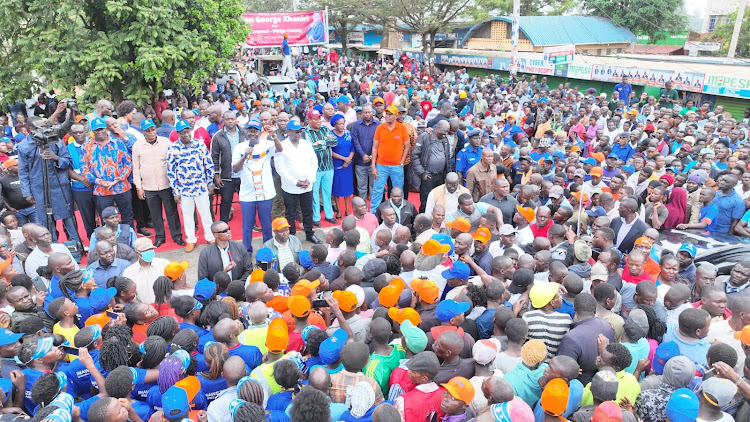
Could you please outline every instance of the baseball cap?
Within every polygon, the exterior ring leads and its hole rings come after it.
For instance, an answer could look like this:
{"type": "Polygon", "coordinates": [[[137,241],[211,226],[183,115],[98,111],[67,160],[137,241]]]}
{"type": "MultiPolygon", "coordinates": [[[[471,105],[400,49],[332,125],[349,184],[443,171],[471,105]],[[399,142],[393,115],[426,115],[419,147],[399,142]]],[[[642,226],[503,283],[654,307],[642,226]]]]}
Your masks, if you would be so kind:
{"type": "Polygon", "coordinates": [[[426,374],[432,379],[439,371],[440,363],[436,355],[431,351],[423,351],[410,358],[406,363],[406,367],[410,370],[426,374]]]}
{"type": "Polygon", "coordinates": [[[13,158],[9,158],[11,159],[6,160],[4,164],[5,169],[9,169],[11,167],[16,166],[19,164],[17,159],[13,158]]]}
{"type": "Polygon", "coordinates": [[[530,290],[529,295],[530,300],[533,307],[538,309],[543,307],[550,303],[559,293],[560,285],[554,282],[547,283],[535,283],[530,290]]]}
{"type": "Polygon", "coordinates": [[[581,262],[586,262],[591,258],[592,254],[592,250],[590,246],[584,241],[579,239],[575,241],[574,246],[574,255],[577,260],[581,262]]]}
{"type": "Polygon", "coordinates": [[[474,400],[475,390],[473,386],[469,380],[463,377],[455,377],[450,379],[448,383],[441,384],[452,397],[463,402],[468,405],[474,400]]]}
{"type": "Polygon", "coordinates": [[[592,157],[588,157],[588,158],[581,160],[582,163],[594,166],[596,166],[598,163],[596,159],[592,157]]]}
{"type": "Polygon", "coordinates": [[[439,243],[443,245],[448,245],[449,249],[448,253],[451,254],[453,253],[453,249],[454,245],[453,240],[449,234],[445,233],[437,233],[433,235],[430,238],[435,240],[439,243]]]}
{"type": "Polygon", "coordinates": [[[102,209],[101,217],[104,219],[119,214],[119,210],[115,207],[111,206],[110,207],[106,207],[103,211],[102,209]]]}
{"type": "Polygon", "coordinates": [[[310,281],[306,279],[302,279],[295,283],[291,290],[290,295],[300,295],[306,297],[308,297],[313,290],[320,286],[320,280],[310,281]]]}
{"type": "Polygon", "coordinates": [[[299,252],[298,256],[300,263],[301,266],[306,269],[312,268],[314,264],[312,261],[310,254],[310,251],[305,249],[299,252]]]}
{"type": "Polygon", "coordinates": [[[173,281],[177,280],[184,272],[189,266],[189,262],[185,261],[180,262],[172,261],[168,263],[164,270],[164,275],[168,277],[173,281]]]}
{"type": "Polygon", "coordinates": [[[470,270],[469,266],[465,263],[461,261],[456,261],[452,267],[442,272],[441,276],[447,280],[453,278],[465,280],[470,276],[470,270]]]}
{"type": "Polygon", "coordinates": [[[144,119],[140,124],[140,129],[143,131],[145,131],[153,127],[155,127],[155,123],[150,119],[144,119]]]}
{"type": "Polygon", "coordinates": [[[249,279],[248,284],[251,283],[258,282],[262,282],[264,277],[265,271],[259,268],[257,268],[252,271],[250,276],[249,279]]]}
{"type": "Polygon", "coordinates": [[[691,152],[692,148],[690,144],[686,143],[684,143],[679,147],[682,149],[686,150],[687,152],[691,152]]]}
{"type": "Polygon", "coordinates": [[[176,127],[176,131],[179,132],[180,132],[186,129],[190,129],[190,124],[185,120],[181,120],[177,123],[176,127]]]}
{"type": "Polygon", "coordinates": [[[320,118],[322,114],[318,110],[314,109],[312,109],[308,111],[306,116],[307,116],[308,119],[313,119],[320,118]]]}
{"type": "Polygon", "coordinates": [[[599,206],[595,206],[591,209],[585,211],[588,216],[593,218],[606,216],[606,211],[603,207],[599,206]]]}
{"type": "Polygon", "coordinates": [[[442,322],[447,322],[456,316],[464,313],[468,311],[471,306],[468,302],[457,302],[451,299],[440,301],[435,310],[435,316],[442,322]]]}
{"type": "Polygon", "coordinates": [[[471,224],[469,220],[463,217],[459,217],[445,223],[446,227],[450,228],[455,229],[463,233],[468,233],[471,228],[471,224]]]}
{"type": "Polygon", "coordinates": [[[541,395],[540,403],[545,412],[556,416],[560,416],[566,411],[569,393],[569,388],[566,382],[560,378],[554,378],[547,383],[541,395]]]}
{"type": "Polygon", "coordinates": [[[199,300],[206,300],[212,297],[216,290],[217,285],[206,278],[197,281],[194,290],[194,297],[199,300]]]}
{"type": "Polygon", "coordinates": [[[401,294],[405,288],[405,282],[399,278],[395,278],[386,286],[382,288],[378,295],[378,300],[380,304],[385,307],[392,307],[397,304],[401,294]]]}
{"type": "Polygon", "coordinates": [[[287,303],[288,297],[284,296],[277,295],[267,302],[266,301],[266,306],[280,313],[283,313],[289,310],[287,303]]]}
{"type": "Polygon", "coordinates": [[[519,213],[523,215],[526,220],[530,223],[534,220],[535,216],[535,211],[533,208],[529,207],[523,207],[519,205],[516,205],[516,208],[519,213]]]}
{"type": "Polygon", "coordinates": [[[427,256],[432,256],[444,253],[448,253],[451,249],[449,245],[442,244],[438,242],[438,241],[434,239],[430,239],[423,244],[420,250],[420,254],[427,256]]]}
{"type": "Polygon", "coordinates": [[[396,106],[392,105],[389,105],[385,110],[385,112],[396,115],[398,114],[398,110],[396,106]]]}
{"type": "Polygon", "coordinates": [[[333,298],[337,300],[340,308],[344,312],[350,312],[354,311],[357,307],[357,298],[353,292],[344,290],[344,291],[339,290],[333,292],[333,298]]]}
{"type": "Polygon", "coordinates": [[[285,217],[278,217],[272,221],[272,230],[274,231],[283,230],[281,229],[286,228],[290,227],[290,225],[285,217]]]}
{"type": "Polygon", "coordinates": [[[663,374],[664,367],[667,362],[672,358],[680,355],[679,347],[674,341],[662,342],[656,349],[652,365],[652,369],[658,374],[663,374]]]}
{"type": "MultiPolygon", "coordinates": [[[[286,322],[281,318],[275,318],[269,323],[266,338],[266,345],[270,353],[281,353],[288,347],[289,339],[288,328],[286,322]]],[[[309,308],[309,301],[308,306],[309,308]]]]}
{"type": "Polygon", "coordinates": [[[155,249],[155,247],[151,239],[147,237],[140,237],[142,238],[138,238],[134,243],[133,241],[134,250],[137,252],[144,252],[148,250],[155,249]]]}
{"type": "Polygon", "coordinates": [[[634,243],[635,246],[640,245],[647,245],[648,247],[652,247],[653,245],[653,241],[649,238],[642,236],[637,239],[634,243]]]}
{"type": "MultiPolygon", "coordinates": [[[[414,353],[419,353],[425,350],[427,343],[427,337],[424,331],[418,327],[409,319],[405,319],[401,324],[400,329],[402,335],[406,343],[406,347],[414,353]]],[[[389,314],[390,316],[390,309],[389,314]]]]}
{"type": "Polygon", "coordinates": [[[600,167],[593,167],[590,172],[591,176],[595,176],[600,177],[603,175],[603,169],[600,167]]]}
{"type": "Polygon", "coordinates": [[[433,303],[439,298],[440,292],[439,288],[433,280],[417,278],[412,280],[410,284],[411,289],[420,297],[420,299],[428,303],[433,303]]]}
{"type": "Polygon", "coordinates": [[[534,414],[530,407],[520,397],[514,397],[510,402],[498,403],[491,405],[490,410],[491,414],[496,422],[534,422],[535,420],[534,414]]]}
{"type": "Polygon", "coordinates": [[[13,331],[7,329],[3,329],[4,335],[0,337],[0,346],[2,346],[14,343],[18,341],[24,334],[25,333],[13,333],[13,331]]]}
{"type": "Polygon", "coordinates": [[[592,379],[590,389],[591,393],[595,400],[603,401],[612,400],[616,398],[619,385],[619,381],[615,372],[612,367],[604,367],[596,373],[592,379]]]}
{"type": "Polygon", "coordinates": [[[701,392],[707,401],[717,407],[722,408],[726,406],[736,394],[737,386],[732,382],[727,379],[715,377],[711,377],[703,381],[701,388],[701,392]]]}
{"type": "Polygon", "coordinates": [[[739,340],[746,345],[750,346],[750,325],[746,325],[743,329],[734,333],[734,338],[739,340]]]}
{"type": "Polygon", "coordinates": [[[268,263],[276,259],[276,255],[270,248],[264,247],[256,251],[256,262],[268,263]]]}
{"type": "Polygon", "coordinates": [[[515,234],[516,230],[512,225],[508,224],[504,224],[500,227],[499,231],[499,235],[508,235],[515,234]]]}
{"type": "Polygon", "coordinates": [[[291,120],[287,123],[286,128],[286,130],[289,131],[298,131],[302,129],[302,128],[296,120],[291,120]]]}
{"type": "Polygon", "coordinates": [[[165,416],[171,419],[175,419],[187,415],[190,409],[190,406],[186,390],[177,386],[171,386],[162,396],[162,409],[165,416]]]}
{"type": "Polygon", "coordinates": [[[488,339],[477,340],[472,349],[472,356],[476,362],[480,365],[486,365],[493,361],[496,357],[498,352],[499,346],[495,341],[488,339]]]}
{"type": "Polygon", "coordinates": [[[365,294],[364,290],[361,286],[357,285],[352,285],[348,287],[345,290],[350,292],[354,294],[356,298],[357,303],[356,304],[357,307],[361,307],[364,303],[366,297],[365,294]]]}
{"type": "Polygon", "coordinates": [[[693,422],[697,419],[699,411],[699,400],[695,393],[688,388],[683,387],[674,391],[670,397],[665,407],[665,413],[671,422],[693,422]]]}
{"type": "Polygon", "coordinates": [[[106,129],[106,123],[104,119],[100,117],[95,117],[89,122],[89,126],[90,130],[94,131],[100,129],[106,129]]]}
{"type": "Polygon", "coordinates": [[[38,338],[35,351],[31,357],[32,361],[34,359],[40,358],[44,356],[51,351],[54,345],[54,337],[50,336],[38,338]]]}
{"type": "Polygon", "coordinates": [[[350,100],[348,96],[344,95],[340,95],[336,101],[338,103],[350,104],[350,100]]]}
{"type": "Polygon", "coordinates": [[[319,356],[323,365],[328,365],[337,361],[342,349],[348,340],[348,336],[345,330],[339,328],[327,339],[321,342],[319,349],[319,356]]]}
{"type": "Polygon", "coordinates": [[[594,409],[594,412],[592,417],[591,422],[622,422],[622,410],[616,402],[612,401],[607,401],[602,403],[594,409]]]}
{"type": "Polygon", "coordinates": [[[287,304],[290,311],[292,315],[299,318],[308,316],[310,312],[311,308],[311,304],[307,297],[299,295],[292,295],[287,300],[287,304]]]}
{"type": "Polygon", "coordinates": [[[373,101],[373,105],[380,103],[381,104],[385,104],[385,103],[384,99],[380,97],[376,97],[373,101]]]}
{"type": "Polygon", "coordinates": [[[534,284],[534,273],[530,270],[523,268],[518,268],[514,273],[512,277],[511,283],[508,287],[508,291],[513,294],[518,294],[522,293],[526,290],[528,286],[534,284]]]}
{"type": "Polygon", "coordinates": [[[554,198],[558,198],[562,196],[564,194],[564,190],[561,186],[557,185],[555,185],[550,188],[549,192],[549,196],[554,198]]]}
{"type": "Polygon", "coordinates": [[[99,287],[92,290],[89,297],[89,302],[91,307],[97,312],[103,310],[108,307],[111,301],[117,294],[117,289],[114,287],[107,288],[103,288],[99,287]]]}
{"type": "Polygon", "coordinates": [[[478,240],[484,244],[485,244],[490,241],[492,236],[490,230],[485,227],[479,227],[476,232],[472,235],[475,240],[478,240]]]}
{"type": "Polygon", "coordinates": [[[584,177],[586,176],[586,172],[582,169],[579,168],[574,171],[574,177],[584,177]]]}
{"type": "Polygon", "coordinates": [[[598,262],[591,266],[590,277],[591,280],[596,280],[607,281],[609,277],[609,273],[604,264],[598,262]]]}
{"type": "Polygon", "coordinates": [[[421,323],[421,317],[417,311],[410,307],[401,309],[394,307],[390,307],[388,311],[388,316],[393,320],[403,325],[408,320],[412,325],[416,326],[421,323]]]}
{"type": "MultiPolygon", "coordinates": [[[[100,312],[102,313],[95,314],[86,319],[85,326],[88,327],[94,325],[98,325],[104,327],[113,319],[108,316],[106,312],[100,312]]],[[[99,289],[94,289],[97,290],[99,289]]]]}
{"type": "Polygon", "coordinates": [[[695,245],[688,243],[684,243],[679,247],[678,252],[681,251],[687,252],[691,257],[695,258],[695,257],[697,253],[697,249],[695,245]]]}
{"type": "Polygon", "coordinates": [[[254,128],[252,129],[262,130],[262,127],[259,121],[257,120],[250,120],[247,125],[246,128],[249,129],[254,128]]]}

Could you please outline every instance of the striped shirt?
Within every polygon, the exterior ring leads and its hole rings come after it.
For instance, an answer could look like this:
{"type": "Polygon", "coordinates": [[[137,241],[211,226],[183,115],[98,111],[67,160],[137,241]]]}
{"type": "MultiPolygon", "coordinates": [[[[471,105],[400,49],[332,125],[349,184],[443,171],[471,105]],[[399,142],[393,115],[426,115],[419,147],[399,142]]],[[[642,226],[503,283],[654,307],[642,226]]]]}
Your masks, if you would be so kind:
{"type": "Polygon", "coordinates": [[[546,344],[549,358],[556,356],[559,345],[564,336],[569,330],[572,323],[572,318],[567,314],[556,312],[549,314],[537,309],[528,312],[523,315],[523,319],[528,323],[528,340],[537,339],[541,340],[546,344]]]}
{"type": "Polygon", "coordinates": [[[308,127],[304,129],[305,139],[311,143],[318,159],[318,171],[326,171],[333,170],[332,152],[331,148],[338,144],[338,139],[334,136],[332,132],[328,127],[324,126],[317,130],[315,130],[308,126],[308,127]]]}

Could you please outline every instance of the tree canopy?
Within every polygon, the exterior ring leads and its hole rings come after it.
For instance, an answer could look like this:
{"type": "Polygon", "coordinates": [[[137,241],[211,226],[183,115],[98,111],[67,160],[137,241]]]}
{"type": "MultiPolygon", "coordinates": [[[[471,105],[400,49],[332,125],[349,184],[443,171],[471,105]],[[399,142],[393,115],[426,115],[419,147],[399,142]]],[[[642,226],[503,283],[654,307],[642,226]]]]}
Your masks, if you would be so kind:
{"type": "MultiPolygon", "coordinates": [[[[737,15],[737,10],[730,15],[726,23],[716,27],[711,38],[716,41],[721,42],[722,46],[719,55],[727,55],[731,40],[735,22],[737,15]]],[[[735,54],[735,57],[745,59],[750,58],[750,7],[745,12],[742,22],[735,54]]]]}
{"type": "Polygon", "coordinates": [[[684,0],[584,0],[584,7],[590,15],[608,18],[616,25],[626,27],[636,34],[648,36],[654,42],[664,38],[665,34],[681,32],[687,27],[687,17],[684,11],[684,0]]]}
{"type": "Polygon", "coordinates": [[[241,0],[144,0],[133,2],[110,0],[75,1],[71,0],[0,0],[0,39],[4,39],[0,53],[0,94],[5,102],[27,98],[31,89],[43,84],[69,94],[73,86],[85,91],[83,102],[92,102],[99,98],[147,100],[149,94],[165,86],[183,89],[195,88],[227,64],[236,44],[244,40],[250,30],[240,17],[245,8],[241,0]]]}

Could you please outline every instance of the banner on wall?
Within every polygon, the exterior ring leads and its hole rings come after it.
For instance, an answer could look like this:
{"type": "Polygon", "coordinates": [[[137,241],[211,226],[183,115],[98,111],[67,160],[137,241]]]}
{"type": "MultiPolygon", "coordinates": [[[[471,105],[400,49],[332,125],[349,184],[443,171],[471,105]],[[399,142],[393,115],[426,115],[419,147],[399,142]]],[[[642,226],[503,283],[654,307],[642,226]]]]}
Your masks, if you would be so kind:
{"type": "Polygon", "coordinates": [[[750,78],[746,77],[729,76],[710,74],[706,74],[704,80],[702,92],[710,94],[742,98],[750,99],[750,78]]]}
{"type": "Polygon", "coordinates": [[[551,75],[555,74],[555,66],[547,64],[544,60],[538,59],[525,59],[521,58],[519,61],[519,72],[525,72],[537,74],[542,75],[551,75]]]}
{"type": "Polygon", "coordinates": [[[327,20],[324,11],[308,12],[259,13],[249,13],[243,14],[243,18],[250,28],[252,33],[247,37],[246,43],[252,47],[281,47],[284,33],[288,34],[288,44],[299,46],[317,44],[325,44],[329,42],[329,35],[327,29],[327,20]]]}

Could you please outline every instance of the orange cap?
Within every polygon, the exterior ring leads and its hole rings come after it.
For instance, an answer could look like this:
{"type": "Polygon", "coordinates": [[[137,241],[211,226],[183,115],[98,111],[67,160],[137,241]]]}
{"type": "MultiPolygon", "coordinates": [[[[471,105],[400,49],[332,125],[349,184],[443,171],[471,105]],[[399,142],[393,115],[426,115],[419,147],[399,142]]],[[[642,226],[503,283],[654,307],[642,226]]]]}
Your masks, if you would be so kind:
{"type": "Polygon", "coordinates": [[[744,344],[748,346],[750,346],[750,325],[746,325],[743,329],[734,333],[734,338],[739,340],[744,344]]]}
{"type": "Polygon", "coordinates": [[[605,155],[602,153],[598,153],[598,152],[596,153],[592,153],[591,156],[593,158],[598,162],[600,163],[604,161],[605,161],[605,155]]]}
{"type": "Polygon", "coordinates": [[[269,324],[266,339],[266,345],[270,353],[281,353],[288,347],[289,341],[289,336],[286,322],[281,318],[274,318],[269,324]]]}
{"type": "Polygon", "coordinates": [[[450,228],[455,229],[463,233],[468,233],[471,228],[471,224],[469,220],[463,217],[458,217],[451,221],[446,221],[445,226],[450,228]]]}
{"type": "Polygon", "coordinates": [[[440,292],[438,287],[435,282],[431,280],[417,278],[412,280],[411,285],[412,290],[414,290],[420,298],[422,300],[428,303],[434,303],[438,299],[440,292]]]}
{"type": "Polygon", "coordinates": [[[18,160],[14,158],[10,158],[4,162],[4,166],[6,170],[7,169],[13,166],[17,166],[18,164],[18,160]]]}
{"type": "Polygon", "coordinates": [[[380,103],[381,104],[385,104],[385,103],[384,99],[380,97],[376,97],[373,101],[373,105],[380,103]]]}
{"type": "Polygon", "coordinates": [[[316,280],[312,282],[306,279],[302,279],[295,283],[291,290],[290,295],[298,295],[302,296],[307,297],[320,285],[320,281],[316,280]]]}
{"type": "Polygon", "coordinates": [[[164,270],[164,275],[168,277],[173,281],[177,280],[184,272],[189,266],[189,263],[186,261],[178,262],[174,261],[170,261],[172,262],[168,263],[164,270]]]}
{"type": "Polygon", "coordinates": [[[586,202],[589,200],[589,195],[581,191],[577,191],[579,192],[572,192],[571,195],[580,201],[585,203],[586,202]]]}
{"type": "Polygon", "coordinates": [[[262,282],[264,277],[265,271],[259,268],[255,268],[251,273],[249,283],[260,282],[262,282]]]}
{"type": "Polygon", "coordinates": [[[569,388],[566,382],[560,378],[554,378],[547,383],[542,393],[540,403],[545,412],[556,416],[560,416],[566,411],[569,395],[569,388]]]}
{"type": "Polygon", "coordinates": [[[581,149],[578,145],[574,145],[571,149],[571,152],[580,152],[581,150],[581,149]]]}
{"type": "Polygon", "coordinates": [[[289,310],[287,302],[289,297],[283,296],[275,296],[267,302],[266,301],[266,306],[271,308],[280,313],[283,313],[289,310]]]}
{"type": "Polygon", "coordinates": [[[450,245],[441,244],[437,240],[431,239],[423,244],[421,248],[420,253],[425,256],[432,256],[440,254],[450,252],[450,245]]]}
{"type": "Polygon", "coordinates": [[[396,278],[393,280],[379,292],[378,299],[381,306],[387,307],[391,307],[396,305],[401,294],[405,288],[405,284],[403,280],[399,278],[396,278]]]}
{"type": "Polygon", "coordinates": [[[600,167],[593,167],[590,172],[590,175],[593,176],[601,177],[603,174],[603,169],[600,167]]]}
{"type": "Polygon", "coordinates": [[[527,207],[521,207],[520,205],[516,205],[517,211],[524,216],[525,219],[530,223],[534,220],[535,216],[535,211],[533,208],[527,207]]]}
{"type": "Polygon", "coordinates": [[[9,258],[3,261],[0,261],[0,274],[7,268],[12,264],[13,259],[14,258],[10,257],[9,258]]]}
{"type": "Polygon", "coordinates": [[[653,246],[653,242],[650,238],[643,236],[635,240],[634,245],[648,245],[646,246],[651,247],[653,246]]]}
{"type": "Polygon", "coordinates": [[[103,328],[113,319],[107,315],[106,312],[101,312],[101,313],[93,315],[86,319],[85,326],[98,325],[103,328]]]}
{"type": "Polygon", "coordinates": [[[474,400],[475,390],[473,386],[469,380],[463,377],[454,377],[447,383],[441,384],[452,397],[463,402],[468,405],[474,400]]]}
{"type": "Polygon", "coordinates": [[[337,290],[339,291],[334,291],[332,297],[337,300],[340,309],[344,312],[350,312],[354,311],[357,307],[357,298],[355,294],[350,291],[344,290],[337,290]]]}
{"type": "Polygon", "coordinates": [[[281,229],[286,228],[290,227],[290,225],[285,217],[278,217],[272,221],[272,230],[274,231],[283,230],[281,229]]]}
{"type": "Polygon", "coordinates": [[[485,244],[490,241],[490,240],[492,236],[489,230],[490,229],[484,228],[486,227],[481,227],[477,229],[477,230],[473,235],[474,240],[478,240],[484,244],[485,244]]]}
{"type": "Polygon", "coordinates": [[[394,105],[389,105],[385,110],[385,111],[395,115],[398,115],[398,108],[394,105]]]}
{"type": "Polygon", "coordinates": [[[200,390],[201,384],[197,377],[193,376],[188,376],[177,382],[174,385],[183,389],[186,391],[188,398],[188,402],[192,402],[192,401],[200,390]]]}
{"type": "Polygon", "coordinates": [[[388,313],[389,317],[393,320],[402,323],[408,319],[414,326],[418,326],[421,322],[421,318],[418,312],[412,308],[400,308],[390,307],[388,313]]]}
{"type": "Polygon", "coordinates": [[[289,297],[287,301],[287,305],[292,315],[300,318],[305,317],[309,315],[311,309],[311,305],[309,301],[306,296],[295,295],[289,297]]]}

